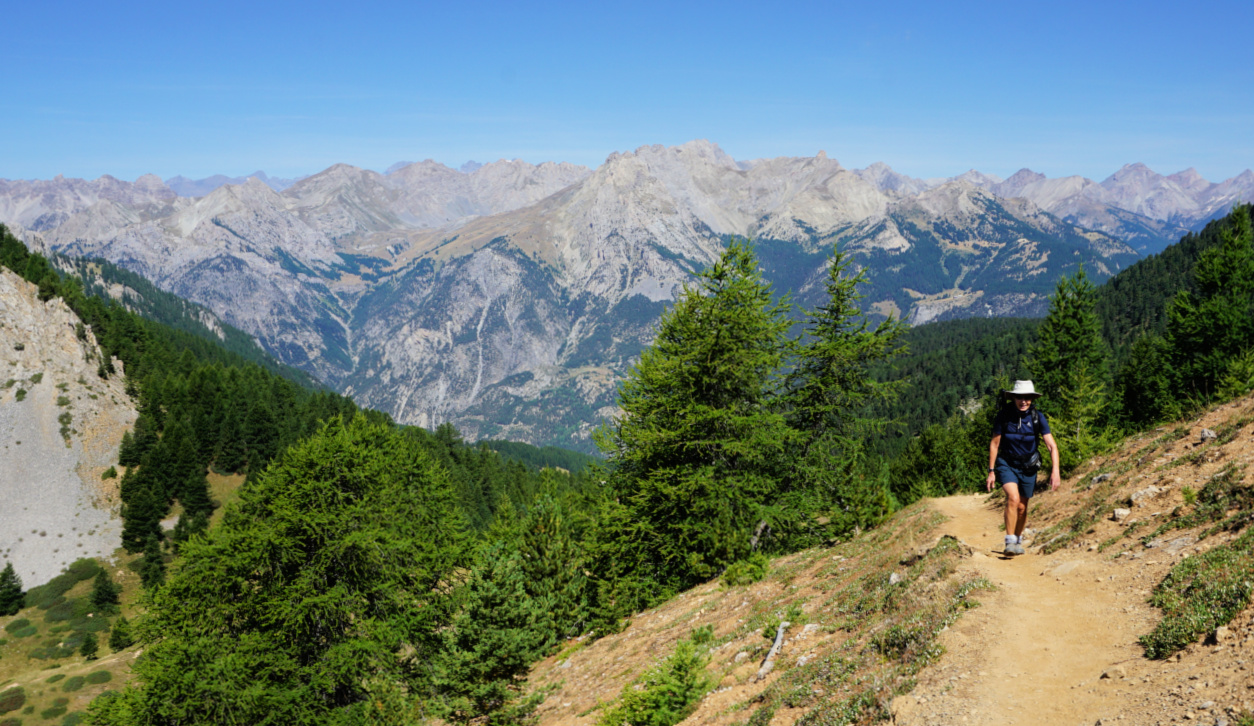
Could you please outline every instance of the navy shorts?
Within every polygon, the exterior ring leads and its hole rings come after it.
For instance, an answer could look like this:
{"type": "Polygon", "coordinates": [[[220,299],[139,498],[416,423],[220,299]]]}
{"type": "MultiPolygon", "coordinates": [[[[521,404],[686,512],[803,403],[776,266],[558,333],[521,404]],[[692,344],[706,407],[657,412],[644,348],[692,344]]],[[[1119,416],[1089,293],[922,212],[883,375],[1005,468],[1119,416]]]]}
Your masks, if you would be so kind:
{"type": "Polygon", "coordinates": [[[995,473],[998,484],[1004,484],[1013,482],[1017,484],[1021,501],[1027,502],[1033,496],[1037,478],[1036,474],[1028,475],[1007,463],[1004,459],[998,458],[995,465],[995,473]]]}

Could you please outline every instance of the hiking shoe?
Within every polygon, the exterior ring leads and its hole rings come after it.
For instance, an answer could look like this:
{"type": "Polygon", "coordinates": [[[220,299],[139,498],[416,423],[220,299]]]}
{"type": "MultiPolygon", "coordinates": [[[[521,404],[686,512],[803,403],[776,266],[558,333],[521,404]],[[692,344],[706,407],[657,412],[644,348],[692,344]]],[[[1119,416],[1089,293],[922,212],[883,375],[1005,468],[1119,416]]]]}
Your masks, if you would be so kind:
{"type": "Polygon", "coordinates": [[[1004,547],[1004,553],[1010,555],[1024,555],[1025,551],[1022,545],[1015,543],[1011,544],[1006,544],[1004,547]]]}

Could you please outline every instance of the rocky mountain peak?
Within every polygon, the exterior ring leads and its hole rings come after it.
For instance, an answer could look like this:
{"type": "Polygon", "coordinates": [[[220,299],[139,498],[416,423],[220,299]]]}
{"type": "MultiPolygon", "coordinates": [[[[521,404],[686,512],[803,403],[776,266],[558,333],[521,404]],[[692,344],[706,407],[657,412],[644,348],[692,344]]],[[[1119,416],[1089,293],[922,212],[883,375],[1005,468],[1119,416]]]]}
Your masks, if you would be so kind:
{"type": "Polygon", "coordinates": [[[964,175],[937,187],[924,191],[903,205],[923,210],[932,215],[948,218],[967,218],[980,213],[983,209],[981,202],[992,198],[993,194],[981,186],[974,183],[964,175]]]}
{"type": "Polygon", "coordinates": [[[1213,186],[1209,181],[1202,177],[1195,168],[1191,167],[1187,169],[1168,176],[1167,179],[1176,184],[1183,189],[1193,194],[1201,193],[1213,186]]]}
{"type": "Polygon", "coordinates": [[[171,200],[178,197],[174,190],[167,186],[159,176],[150,173],[140,176],[134,183],[134,187],[137,192],[149,196],[155,200],[171,200]]]}
{"type": "Polygon", "coordinates": [[[1138,162],[1125,165],[1100,183],[1104,188],[1111,189],[1132,184],[1147,185],[1163,178],[1143,163],[1138,162]]]}
{"type": "Polygon", "coordinates": [[[994,191],[1000,196],[1010,198],[1021,196],[1024,189],[1031,184],[1044,181],[1046,176],[1026,168],[1022,168],[1003,182],[994,186],[994,191]]]}
{"type": "Polygon", "coordinates": [[[1002,182],[1001,178],[994,175],[985,174],[972,169],[953,179],[967,182],[975,186],[987,189],[992,187],[1002,182]]]}
{"type": "Polygon", "coordinates": [[[863,169],[853,172],[882,191],[890,191],[905,194],[916,194],[923,191],[931,186],[927,182],[897,172],[884,162],[876,162],[863,169]]]}

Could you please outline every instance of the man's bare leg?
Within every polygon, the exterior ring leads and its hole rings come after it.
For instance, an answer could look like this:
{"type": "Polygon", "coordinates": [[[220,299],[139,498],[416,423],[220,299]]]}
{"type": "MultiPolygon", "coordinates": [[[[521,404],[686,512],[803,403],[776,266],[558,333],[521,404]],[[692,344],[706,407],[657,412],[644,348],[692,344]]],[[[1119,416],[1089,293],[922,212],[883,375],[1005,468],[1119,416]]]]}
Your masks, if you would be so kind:
{"type": "Polygon", "coordinates": [[[1023,524],[1026,520],[1026,512],[1021,502],[1017,484],[1013,482],[1007,482],[1002,485],[1007,498],[1005,512],[1005,531],[1007,535],[1017,535],[1021,533],[1023,524]]]}

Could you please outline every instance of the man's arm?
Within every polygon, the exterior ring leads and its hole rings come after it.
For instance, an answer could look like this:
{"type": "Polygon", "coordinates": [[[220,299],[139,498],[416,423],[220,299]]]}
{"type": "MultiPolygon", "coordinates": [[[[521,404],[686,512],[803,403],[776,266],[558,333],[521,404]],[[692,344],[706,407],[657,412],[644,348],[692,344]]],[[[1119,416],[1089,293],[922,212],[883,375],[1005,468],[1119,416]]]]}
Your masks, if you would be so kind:
{"type": "Polygon", "coordinates": [[[1043,438],[1050,452],[1051,462],[1050,489],[1054,490],[1061,484],[1060,471],[1060,459],[1058,447],[1052,433],[1045,433],[1043,438]]]}
{"type": "Polygon", "coordinates": [[[989,467],[986,483],[986,489],[991,492],[995,482],[995,476],[994,469],[999,449],[1001,434],[993,436],[990,443],[989,467]]]}

